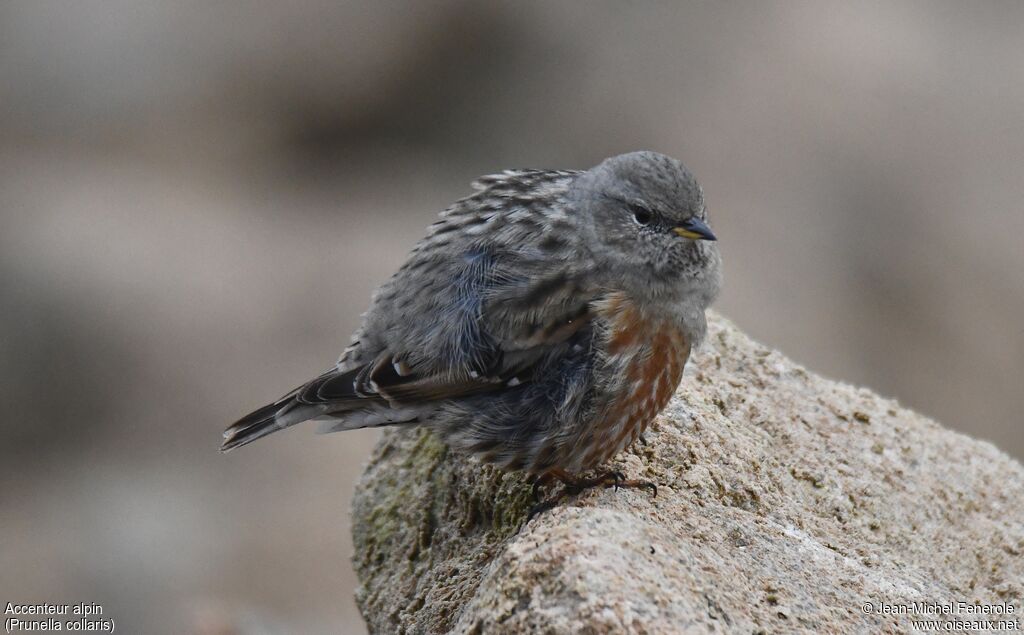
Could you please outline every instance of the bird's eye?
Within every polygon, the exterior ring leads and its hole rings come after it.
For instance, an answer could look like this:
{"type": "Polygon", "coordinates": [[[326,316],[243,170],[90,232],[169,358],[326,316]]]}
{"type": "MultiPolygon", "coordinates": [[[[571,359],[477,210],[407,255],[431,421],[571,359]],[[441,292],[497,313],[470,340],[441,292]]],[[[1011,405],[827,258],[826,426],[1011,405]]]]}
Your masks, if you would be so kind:
{"type": "Polygon", "coordinates": [[[645,226],[649,225],[653,219],[653,214],[647,209],[635,205],[631,207],[634,220],[638,225],[645,226]]]}

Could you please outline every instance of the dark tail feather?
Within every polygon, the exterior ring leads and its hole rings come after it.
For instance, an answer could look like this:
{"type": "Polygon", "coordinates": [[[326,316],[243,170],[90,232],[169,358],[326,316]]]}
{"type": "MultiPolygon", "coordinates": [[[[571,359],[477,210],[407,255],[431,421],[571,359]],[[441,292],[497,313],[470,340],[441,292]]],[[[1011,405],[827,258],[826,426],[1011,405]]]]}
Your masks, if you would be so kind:
{"type": "Polygon", "coordinates": [[[277,401],[262,407],[237,421],[226,429],[220,451],[226,452],[254,441],[277,431],[330,412],[334,413],[354,409],[364,402],[365,397],[355,391],[355,380],[364,367],[343,372],[332,369],[313,380],[295,389],[277,401]]]}
{"type": "Polygon", "coordinates": [[[277,420],[276,415],[281,409],[287,406],[289,399],[285,399],[262,407],[237,421],[226,429],[224,433],[224,439],[220,449],[221,452],[227,452],[235,448],[245,445],[288,426],[277,420]]]}

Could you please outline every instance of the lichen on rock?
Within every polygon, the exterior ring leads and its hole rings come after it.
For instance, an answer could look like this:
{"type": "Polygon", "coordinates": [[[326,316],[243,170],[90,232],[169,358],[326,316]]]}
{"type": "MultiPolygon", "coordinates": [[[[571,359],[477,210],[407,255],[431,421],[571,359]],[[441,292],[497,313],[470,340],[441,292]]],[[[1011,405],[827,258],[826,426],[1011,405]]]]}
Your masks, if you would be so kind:
{"type": "Polygon", "coordinates": [[[361,582],[356,598],[371,631],[428,633],[613,632],[833,632],[910,630],[911,615],[865,613],[865,604],[901,606],[915,602],[1013,604],[1020,620],[1024,593],[1024,468],[991,445],[948,430],[869,391],[820,378],[746,337],[726,320],[711,315],[708,342],[692,359],[678,393],[646,435],[648,443],[632,446],[610,465],[628,475],[658,483],[657,498],[642,490],[591,490],[527,522],[532,488],[522,474],[503,473],[449,450],[427,429],[386,430],[362,478],[353,507],[354,560],[361,582]]]}

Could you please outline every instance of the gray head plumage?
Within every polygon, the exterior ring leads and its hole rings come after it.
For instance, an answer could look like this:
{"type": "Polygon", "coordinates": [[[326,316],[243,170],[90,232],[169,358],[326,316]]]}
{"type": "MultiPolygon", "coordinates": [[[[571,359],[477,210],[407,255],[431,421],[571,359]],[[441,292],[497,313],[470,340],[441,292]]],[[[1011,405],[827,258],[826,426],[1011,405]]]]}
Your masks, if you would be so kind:
{"type": "Polygon", "coordinates": [[[659,301],[670,297],[696,294],[708,303],[716,295],[720,284],[719,257],[714,235],[707,225],[707,213],[702,190],[689,170],[676,159],[650,151],[639,151],[612,157],[580,175],[573,184],[569,194],[569,204],[574,206],[582,218],[581,228],[590,233],[587,242],[595,253],[597,262],[607,263],[606,274],[614,286],[621,285],[633,292],[645,294],[659,301]]]}

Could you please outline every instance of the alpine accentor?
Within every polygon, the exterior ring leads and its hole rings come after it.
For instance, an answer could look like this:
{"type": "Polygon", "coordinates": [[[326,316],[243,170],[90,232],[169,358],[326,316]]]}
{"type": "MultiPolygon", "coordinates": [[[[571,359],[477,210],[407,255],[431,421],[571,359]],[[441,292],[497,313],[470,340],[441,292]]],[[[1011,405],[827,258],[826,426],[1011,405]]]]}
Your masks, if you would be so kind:
{"type": "Polygon", "coordinates": [[[667,403],[679,383],[690,352],[706,334],[705,311],[720,287],[720,257],[708,225],[702,189],[679,160],[644,150],[613,157],[586,171],[512,170],[478,179],[474,193],[446,209],[397,272],[375,294],[361,326],[334,368],[241,419],[224,432],[223,452],[303,421],[317,418],[326,432],[396,424],[430,426],[451,446],[508,470],[524,470],[544,481],[555,477],[575,488],[613,478],[625,486],[617,472],[583,482],[577,475],[609,459],[634,442],[667,403]]]}

